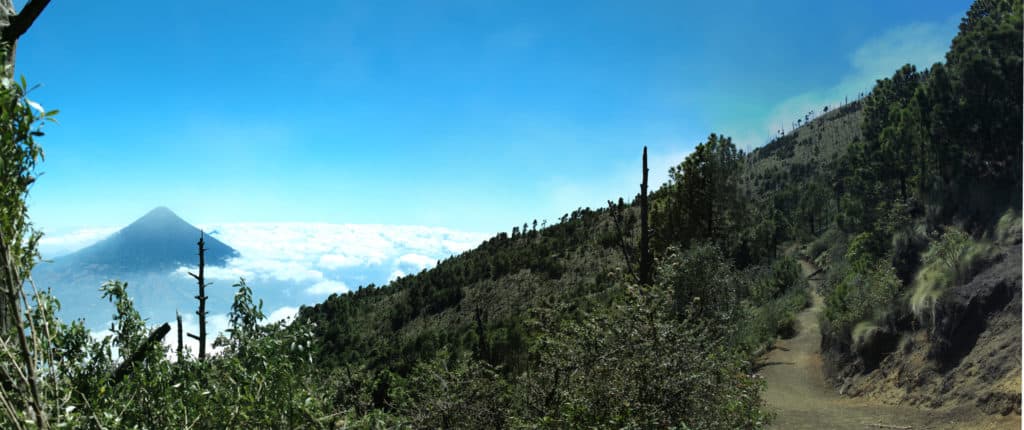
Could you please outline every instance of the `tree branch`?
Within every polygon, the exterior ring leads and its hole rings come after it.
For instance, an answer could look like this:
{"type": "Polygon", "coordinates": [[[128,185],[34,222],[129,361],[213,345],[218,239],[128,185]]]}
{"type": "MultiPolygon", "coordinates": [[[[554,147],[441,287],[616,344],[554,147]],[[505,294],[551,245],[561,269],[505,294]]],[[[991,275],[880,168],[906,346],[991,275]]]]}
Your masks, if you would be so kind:
{"type": "Polygon", "coordinates": [[[112,381],[116,384],[131,371],[135,363],[142,360],[148,351],[161,341],[166,334],[170,331],[170,325],[165,323],[152,332],[144,343],[128,358],[121,363],[112,375],[112,381]]]}
{"type": "Polygon", "coordinates": [[[13,44],[28,30],[41,13],[45,7],[49,4],[50,0],[29,0],[18,15],[10,17],[10,24],[0,32],[0,40],[13,44]]]}

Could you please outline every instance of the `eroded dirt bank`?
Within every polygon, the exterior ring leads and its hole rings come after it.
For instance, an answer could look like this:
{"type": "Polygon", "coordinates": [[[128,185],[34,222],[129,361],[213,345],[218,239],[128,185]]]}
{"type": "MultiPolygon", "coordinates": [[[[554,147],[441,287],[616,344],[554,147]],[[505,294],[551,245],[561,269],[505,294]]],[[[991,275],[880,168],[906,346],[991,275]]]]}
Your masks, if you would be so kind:
{"type": "MultiPolygon", "coordinates": [[[[911,429],[1020,429],[1020,417],[1015,415],[1005,416],[988,415],[972,405],[948,407],[941,409],[922,409],[917,407],[885,405],[869,399],[843,397],[827,383],[824,377],[820,352],[821,339],[818,318],[823,308],[822,298],[814,292],[813,305],[798,314],[797,335],[790,339],[777,341],[775,349],[769,352],[765,358],[766,364],[759,372],[767,381],[766,398],[769,406],[778,414],[771,428],[784,429],[856,429],[878,428],[911,429]]],[[[814,270],[810,263],[802,262],[803,273],[808,277],[814,270]]],[[[818,282],[812,279],[812,291],[818,282]]]]}

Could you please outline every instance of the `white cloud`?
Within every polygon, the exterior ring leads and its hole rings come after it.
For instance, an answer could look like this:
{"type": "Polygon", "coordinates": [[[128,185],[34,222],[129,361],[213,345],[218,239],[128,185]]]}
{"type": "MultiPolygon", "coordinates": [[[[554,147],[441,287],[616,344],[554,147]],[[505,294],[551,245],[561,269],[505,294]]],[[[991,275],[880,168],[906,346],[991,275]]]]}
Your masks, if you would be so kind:
{"type": "MultiPolygon", "coordinates": [[[[239,251],[239,257],[229,259],[224,267],[210,266],[205,267],[205,278],[215,284],[215,288],[232,285],[244,276],[253,290],[254,297],[264,300],[268,309],[282,309],[318,301],[330,294],[347,292],[356,285],[382,284],[407,273],[414,273],[433,266],[440,260],[476,247],[490,235],[421,226],[362,225],[294,222],[290,223],[233,223],[202,225],[198,226],[239,251]]],[[[197,273],[195,265],[185,265],[174,270],[170,280],[160,280],[187,292],[174,296],[176,300],[186,300],[194,294],[189,288],[194,284],[187,272],[197,273]]],[[[223,300],[210,309],[210,331],[214,334],[214,325],[226,327],[226,320],[214,314],[227,312],[230,300],[223,300]]],[[[165,309],[143,309],[151,317],[174,322],[173,307],[165,309]]],[[[194,334],[197,327],[189,313],[183,322],[194,334]]],[[[176,333],[168,336],[169,343],[176,343],[176,333]]],[[[187,340],[195,351],[197,343],[187,340]]],[[[163,301],[148,302],[162,305],[163,301]]]]}
{"type": "Polygon", "coordinates": [[[357,258],[345,255],[333,254],[328,254],[320,257],[317,265],[328,269],[335,269],[347,267],[355,267],[364,264],[364,262],[357,258]]]}
{"type": "MultiPolygon", "coordinates": [[[[212,355],[220,352],[223,348],[215,348],[213,344],[217,337],[222,334],[226,335],[225,331],[230,328],[230,322],[226,314],[211,314],[207,316],[207,352],[212,355]]],[[[183,334],[182,339],[183,345],[188,352],[193,356],[198,356],[199,342],[187,335],[189,333],[198,335],[199,331],[198,319],[196,315],[191,313],[182,314],[182,328],[183,334]]],[[[170,358],[176,358],[177,340],[177,326],[176,321],[170,322],[171,330],[163,339],[163,343],[169,348],[168,354],[170,358]]]]}
{"type": "MultiPolygon", "coordinates": [[[[306,293],[316,295],[347,291],[349,287],[340,280],[362,278],[369,272],[385,273],[403,268],[420,270],[431,267],[440,259],[474,248],[489,235],[431,227],[285,222],[287,223],[236,223],[201,225],[205,231],[214,231],[213,235],[239,251],[241,255],[228,261],[226,267],[206,267],[206,277],[212,280],[236,281],[241,276],[253,281],[274,280],[308,285],[306,293]]],[[[184,277],[196,267],[182,267],[176,271],[184,277]]],[[[384,279],[367,279],[371,282],[380,282],[384,279]]]]}
{"type": "Polygon", "coordinates": [[[297,314],[299,309],[296,307],[285,306],[275,310],[268,315],[265,321],[267,323],[274,323],[280,321],[290,322],[297,314]]]}
{"type": "Polygon", "coordinates": [[[39,244],[40,253],[47,258],[52,258],[71,253],[97,242],[120,230],[116,227],[101,227],[99,228],[85,228],[66,233],[59,233],[55,234],[49,233],[44,235],[39,244]]]}
{"type": "Polygon", "coordinates": [[[396,269],[397,270],[392,271],[388,278],[387,282],[391,282],[399,278],[406,276],[406,275],[407,274],[400,270],[396,269]]]}
{"type": "Polygon", "coordinates": [[[329,280],[325,280],[315,284],[305,290],[306,293],[312,295],[327,295],[336,293],[340,294],[349,291],[349,288],[342,282],[329,280]]]}
{"type": "Polygon", "coordinates": [[[436,264],[437,260],[433,258],[419,254],[410,253],[403,255],[397,259],[398,264],[415,267],[417,270],[421,270],[432,267],[436,264]]]}
{"type": "MultiPolygon", "coordinates": [[[[224,348],[212,346],[219,335],[227,335],[226,331],[230,328],[230,320],[226,314],[210,314],[207,319],[207,354],[214,355],[220,353],[224,348]]],[[[185,349],[192,357],[198,356],[199,342],[186,334],[199,334],[199,324],[195,314],[182,314],[182,342],[185,349]]],[[[284,306],[275,310],[265,317],[263,323],[269,324],[281,321],[289,321],[296,316],[300,308],[288,306],[284,306]]],[[[168,349],[168,358],[175,359],[176,355],[178,331],[176,321],[170,323],[171,329],[162,341],[168,349]]],[[[95,341],[100,341],[104,338],[114,334],[109,330],[101,330],[97,331],[90,331],[90,335],[95,341]]],[[[119,357],[119,351],[113,350],[115,358],[119,357]]],[[[156,327],[147,327],[149,331],[156,327]]]]}
{"type": "Polygon", "coordinates": [[[942,61],[957,30],[958,19],[954,18],[940,23],[914,23],[894,28],[864,43],[849,56],[850,71],[830,87],[812,90],[790,97],[774,107],[760,128],[737,133],[735,139],[739,147],[747,149],[762,145],[766,136],[774,135],[781,125],[788,131],[792,122],[811,111],[820,112],[824,106],[836,107],[847,98],[854,100],[862,93],[869,93],[876,80],[889,77],[901,66],[908,63],[913,64],[920,70],[927,68],[936,62],[942,61]]]}
{"type": "MultiPolygon", "coordinates": [[[[213,344],[217,337],[222,334],[231,326],[227,314],[210,314],[207,319],[207,352],[212,355],[220,352],[223,348],[215,348],[213,344]]],[[[193,313],[182,314],[182,342],[185,349],[191,356],[198,356],[199,342],[186,334],[190,333],[198,335],[199,329],[197,318],[193,313]]],[[[170,330],[162,339],[162,343],[168,348],[167,355],[171,360],[176,358],[178,332],[176,321],[171,321],[170,330]]],[[[101,341],[108,336],[114,336],[113,332],[108,329],[90,331],[90,336],[96,341],[101,341]]],[[[111,352],[116,360],[120,357],[120,352],[114,347],[111,352]]],[[[146,331],[154,330],[157,326],[149,326],[146,331]]],[[[297,307],[292,313],[297,312],[297,307]]]]}
{"type": "MultiPolygon", "coordinates": [[[[238,267],[221,267],[211,266],[204,268],[204,278],[211,280],[238,281],[241,277],[251,278],[254,273],[238,267]]],[[[175,272],[184,277],[192,278],[188,272],[197,273],[198,267],[179,267],[175,272]]]]}

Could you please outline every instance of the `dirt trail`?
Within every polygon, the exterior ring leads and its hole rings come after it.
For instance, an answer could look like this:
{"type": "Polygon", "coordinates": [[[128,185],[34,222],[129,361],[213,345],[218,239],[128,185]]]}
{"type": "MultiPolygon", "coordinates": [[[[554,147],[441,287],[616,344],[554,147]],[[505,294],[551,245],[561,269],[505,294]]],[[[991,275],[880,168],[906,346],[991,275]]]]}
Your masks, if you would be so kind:
{"type": "MultiPolygon", "coordinates": [[[[821,337],[818,318],[824,307],[822,298],[812,289],[813,305],[798,315],[798,334],[793,338],[776,342],[776,348],[766,355],[766,366],[759,372],[767,381],[765,396],[769,407],[778,414],[771,428],[784,429],[864,429],[879,428],[902,429],[961,429],[965,428],[986,429],[1009,428],[1002,417],[991,417],[951,410],[940,411],[874,404],[861,399],[841,397],[824,379],[820,349],[821,337]]],[[[805,277],[815,271],[809,263],[800,261],[805,277]]],[[[817,286],[817,281],[811,280],[813,286],[817,286]]]]}

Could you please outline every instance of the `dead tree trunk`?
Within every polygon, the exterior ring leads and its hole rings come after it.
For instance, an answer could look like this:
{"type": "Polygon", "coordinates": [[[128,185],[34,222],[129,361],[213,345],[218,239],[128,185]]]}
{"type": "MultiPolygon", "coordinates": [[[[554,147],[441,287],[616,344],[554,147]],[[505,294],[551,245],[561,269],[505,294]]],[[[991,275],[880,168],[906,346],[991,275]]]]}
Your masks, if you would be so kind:
{"type": "Polygon", "coordinates": [[[206,352],[206,310],[205,306],[207,297],[205,291],[206,284],[204,279],[205,253],[205,246],[204,236],[201,232],[201,237],[197,244],[199,251],[198,253],[199,259],[198,275],[189,272],[190,275],[197,280],[199,294],[195,297],[199,303],[199,307],[197,313],[199,321],[199,333],[198,337],[190,333],[189,337],[196,339],[199,343],[199,349],[198,358],[201,360],[205,358],[206,352]]]}
{"type": "Polygon", "coordinates": [[[647,193],[648,181],[647,147],[645,145],[643,153],[642,179],[640,197],[640,229],[641,227],[639,249],[640,254],[639,269],[639,280],[641,285],[651,285],[653,281],[652,266],[652,257],[649,246],[650,242],[649,215],[649,206],[647,193]]]}
{"type": "Polygon", "coordinates": [[[153,331],[147,339],[131,356],[121,363],[112,375],[112,380],[114,384],[118,383],[125,376],[134,368],[134,364],[144,359],[146,353],[163,339],[170,330],[170,324],[165,323],[153,331]]]}
{"type": "Polygon", "coordinates": [[[182,321],[181,316],[176,310],[177,332],[177,348],[176,350],[178,362],[181,362],[183,358],[183,336],[182,321]]]}

